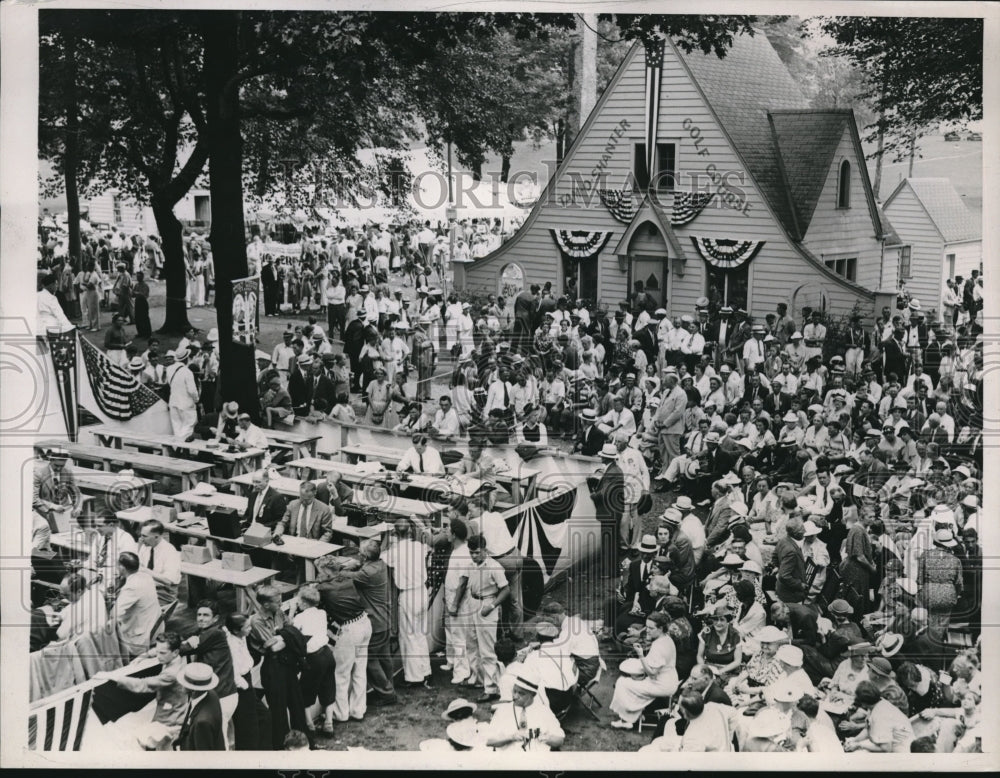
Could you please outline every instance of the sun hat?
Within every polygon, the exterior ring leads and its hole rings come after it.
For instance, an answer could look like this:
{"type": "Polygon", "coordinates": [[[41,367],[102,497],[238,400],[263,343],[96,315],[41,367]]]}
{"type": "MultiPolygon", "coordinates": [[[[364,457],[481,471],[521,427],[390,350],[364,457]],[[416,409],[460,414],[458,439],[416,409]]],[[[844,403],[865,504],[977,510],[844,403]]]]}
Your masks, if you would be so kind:
{"type": "Polygon", "coordinates": [[[888,658],[898,654],[904,643],[904,639],[902,635],[894,632],[884,632],[876,641],[876,647],[880,652],[883,657],[888,658]]]}
{"type": "Polygon", "coordinates": [[[972,494],[968,494],[962,499],[961,504],[968,507],[977,508],[979,507],[979,501],[977,496],[972,494]]]}
{"type": "Polygon", "coordinates": [[[663,523],[674,527],[679,526],[682,518],[681,512],[673,506],[666,509],[661,516],[660,519],[663,523]]]}
{"type": "Polygon", "coordinates": [[[680,495],[675,501],[673,506],[681,510],[693,510],[694,506],[689,496],[685,495],[680,495]]]}
{"type": "Polygon", "coordinates": [[[854,609],[846,600],[838,598],[832,601],[829,605],[828,609],[829,613],[839,616],[847,616],[854,613],[854,609]]]}
{"type": "Polygon", "coordinates": [[[453,721],[468,718],[476,711],[477,707],[475,703],[460,698],[451,701],[448,705],[446,710],[441,714],[442,719],[453,721]]]}
{"type": "Polygon", "coordinates": [[[760,643],[774,643],[784,641],[788,639],[788,634],[776,626],[770,625],[766,625],[755,632],[752,637],[760,643]]]}
{"type": "Polygon", "coordinates": [[[217,343],[219,340],[219,332],[217,327],[212,327],[209,331],[206,337],[206,341],[212,343],[217,343]]]}
{"type": "Polygon", "coordinates": [[[213,690],[218,684],[219,679],[210,665],[200,662],[191,662],[186,665],[176,677],[177,683],[190,690],[198,692],[213,690]]]}
{"type": "Polygon", "coordinates": [[[738,555],[729,551],[721,561],[721,566],[742,566],[744,560],[738,555]]]}
{"type": "Polygon", "coordinates": [[[958,544],[951,529],[949,528],[938,529],[934,534],[933,543],[946,548],[951,548],[957,546],[958,544]]]}
{"type": "Polygon", "coordinates": [[[639,551],[642,553],[652,553],[658,550],[658,547],[655,536],[648,534],[642,536],[639,547],[639,551]]]}
{"type": "Polygon", "coordinates": [[[690,459],[683,465],[683,472],[686,477],[691,479],[696,478],[700,471],[700,463],[694,459],[690,459]]]}
{"type": "Polygon", "coordinates": [[[239,404],[235,401],[225,402],[223,406],[223,412],[227,418],[236,418],[239,413],[239,404]]]}
{"type": "Polygon", "coordinates": [[[789,644],[783,644],[776,653],[775,658],[779,661],[797,667],[802,667],[803,661],[803,653],[800,647],[789,644]]]}
{"type": "Polygon", "coordinates": [[[740,569],[745,572],[750,572],[758,575],[762,575],[763,571],[759,563],[754,560],[745,560],[740,569]]]}
{"type": "Polygon", "coordinates": [[[605,443],[598,455],[603,459],[616,459],[619,455],[617,448],[613,443],[605,443]]]}
{"type": "Polygon", "coordinates": [[[813,522],[807,519],[803,524],[804,532],[805,536],[815,536],[821,533],[822,529],[813,522]]]}
{"type": "Polygon", "coordinates": [[[129,362],[129,369],[133,371],[138,371],[143,370],[145,366],[143,361],[141,357],[136,356],[132,358],[129,362]]]}
{"type": "Polygon", "coordinates": [[[748,736],[755,738],[763,738],[768,739],[773,738],[787,731],[789,727],[789,720],[787,716],[775,708],[765,707],[758,712],[751,720],[748,725],[748,736]]]}
{"type": "Polygon", "coordinates": [[[892,672],[892,667],[890,662],[885,658],[881,656],[869,658],[868,663],[869,670],[880,676],[887,677],[891,676],[892,672]]]}
{"type": "Polygon", "coordinates": [[[580,418],[584,420],[596,421],[597,417],[597,414],[595,410],[591,408],[585,408],[580,414],[580,418]]]}
{"type": "Polygon", "coordinates": [[[467,718],[450,724],[447,728],[446,733],[449,741],[455,746],[464,750],[480,748],[485,748],[488,737],[486,725],[479,725],[474,718],[467,718]]]}
{"type": "Polygon", "coordinates": [[[546,621],[541,621],[535,625],[535,633],[537,637],[542,638],[554,639],[558,637],[560,633],[559,628],[553,623],[546,621]]]}
{"type": "Polygon", "coordinates": [[[796,685],[788,681],[786,677],[768,685],[767,690],[773,700],[779,702],[797,702],[803,695],[802,689],[796,685]]]}
{"type": "MultiPolygon", "coordinates": [[[[746,504],[742,502],[735,502],[731,503],[729,507],[736,515],[744,518],[748,516],[749,510],[746,504]]],[[[727,480],[724,477],[723,481],[727,480]]]]}

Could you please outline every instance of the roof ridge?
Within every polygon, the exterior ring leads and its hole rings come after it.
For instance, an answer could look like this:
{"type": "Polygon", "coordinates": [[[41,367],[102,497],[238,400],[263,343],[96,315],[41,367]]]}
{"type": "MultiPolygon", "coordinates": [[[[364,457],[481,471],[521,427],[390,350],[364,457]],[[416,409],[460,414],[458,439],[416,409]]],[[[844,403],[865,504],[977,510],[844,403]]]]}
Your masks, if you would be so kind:
{"type": "Polygon", "coordinates": [[[805,114],[821,114],[844,115],[849,115],[853,113],[853,109],[847,108],[842,109],[820,108],[805,108],[803,109],[768,109],[768,113],[773,114],[794,114],[798,115],[805,114]]]}

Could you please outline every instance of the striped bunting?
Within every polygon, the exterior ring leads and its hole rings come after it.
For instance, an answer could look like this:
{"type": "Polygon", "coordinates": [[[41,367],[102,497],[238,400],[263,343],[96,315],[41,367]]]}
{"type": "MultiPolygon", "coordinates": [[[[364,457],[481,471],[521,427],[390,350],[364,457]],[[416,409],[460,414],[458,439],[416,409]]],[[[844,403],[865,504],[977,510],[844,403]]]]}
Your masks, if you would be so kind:
{"type": "Polygon", "coordinates": [[[28,730],[28,749],[34,751],[79,751],[81,746],[88,715],[93,687],[88,687],[83,693],[70,696],[57,695],[58,699],[46,707],[33,710],[29,715],[28,730]]]}
{"type": "Polygon", "coordinates": [[[120,421],[126,421],[146,411],[160,399],[156,394],[143,385],[126,369],[113,363],[96,347],[85,338],[81,337],[80,341],[88,379],[96,401],[102,411],[110,417],[120,421]]]}
{"type": "Polygon", "coordinates": [[[613,232],[593,231],[575,231],[550,229],[553,238],[563,253],[574,259],[587,259],[599,253],[607,243],[613,232]]]}
{"type": "Polygon", "coordinates": [[[691,240],[700,256],[713,266],[725,270],[737,269],[750,261],[761,249],[767,241],[762,241],[708,238],[691,236],[691,240]]]}
{"type": "Polygon", "coordinates": [[[598,188],[597,192],[602,203],[616,220],[626,224],[630,223],[638,211],[638,207],[630,189],[625,189],[618,191],[598,188]]]}
{"type": "Polygon", "coordinates": [[[645,132],[647,167],[651,182],[655,174],[654,168],[656,149],[657,132],[664,50],[664,40],[660,38],[654,38],[645,42],[645,132]]]}
{"type": "Polygon", "coordinates": [[[692,193],[676,193],[672,206],[670,220],[671,226],[681,226],[694,220],[708,204],[715,195],[710,192],[696,192],[692,193]]]}

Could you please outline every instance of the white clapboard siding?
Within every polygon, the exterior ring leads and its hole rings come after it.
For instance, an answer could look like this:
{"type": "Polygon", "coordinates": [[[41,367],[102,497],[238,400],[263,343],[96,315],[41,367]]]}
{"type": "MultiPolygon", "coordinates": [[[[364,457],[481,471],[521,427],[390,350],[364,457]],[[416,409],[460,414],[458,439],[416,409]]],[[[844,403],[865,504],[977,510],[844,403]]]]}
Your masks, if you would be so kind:
{"type": "MultiPolygon", "coordinates": [[[[668,44],[665,52],[658,142],[677,142],[678,191],[704,190],[708,186],[707,165],[728,174],[738,184],[741,209],[724,206],[717,198],[691,223],[674,229],[687,261],[680,277],[671,261],[670,296],[667,307],[671,316],[691,312],[695,300],[705,293],[705,263],[696,253],[690,236],[767,241],[763,249],[751,263],[749,307],[758,314],[773,310],[778,302],[792,303],[801,287],[820,288],[832,310],[848,311],[858,300],[871,308],[871,292],[845,281],[794,245],[770,210],[676,50],[668,44]]],[[[613,235],[599,258],[599,295],[602,305],[612,308],[627,295],[628,274],[621,271],[613,249],[629,226],[614,219],[590,189],[581,190],[582,182],[589,182],[617,129],[625,127],[605,162],[605,175],[599,186],[610,189],[621,189],[632,169],[633,143],[643,142],[644,92],[645,69],[642,49],[638,45],[629,53],[584,126],[579,137],[520,231],[494,253],[466,266],[468,290],[496,293],[500,274],[507,263],[516,262],[524,271],[525,286],[550,281],[556,290],[564,289],[565,273],[560,253],[548,230],[553,229],[612,231],[613,235]],[[577,184],[577,203],[567,202],[577,184]]],[[[859,193],[857,203],[864,203],[864,193],[859,193]]]]}
{"type": "Polygon", "coordinates": [[[851,130],[847,127],[837,149],[803,242],[806,247],[823,260],[857,257],[857,283],[866,288],[874,290],[879,286],[881,263],[880,243],[875,236],[875,227],[868,204],[863,178],[865,167],[865,159],[859,159],[853,141],[851,130]],[[838,208],[840,165],[845,159],[851,167],[850,208],[838,208]]]}
{"type": "Polygon", "coordinates": [[[886,205],[884,209],[903,246],[911,246],[911,277],[903,279],[910,295],[918,299],[926,310],[933,308],[941,312],[940,302],[942,294],[944,241],[930,217],[908,183],[904,182],[899,190],[886,205]]]}

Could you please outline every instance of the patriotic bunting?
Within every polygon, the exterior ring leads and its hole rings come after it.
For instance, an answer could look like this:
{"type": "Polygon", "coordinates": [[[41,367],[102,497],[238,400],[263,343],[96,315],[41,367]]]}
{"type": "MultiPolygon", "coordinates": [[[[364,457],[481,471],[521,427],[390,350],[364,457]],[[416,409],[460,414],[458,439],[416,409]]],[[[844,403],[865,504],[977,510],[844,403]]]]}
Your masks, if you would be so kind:
{"type": "Polygon", "coordinates": [[[112,362],[98,349],[85,338],[79,338],[89,383],[95,400],[100,410],[114,420],[126,421],[143,413],[160,401],[159,396],[143,385],[126,369],[112,362]]]}
{"type": "Polygon", "coordinates": [[[576,489],[570,489],[543,502],[533,501],[512,518],[507,519],[507,523],[519,550],[525,558],[535,560],[546,581],[554,574],[566,543],[568,532],[569,520],[572,515],[576,500],[576,489]]]}
{"type": "Polygon", "coordinates": [[[656,148],[657,132],[664,50],[664,41],[661,37],[645,41],[645,106],[646,112],[645,131],[647,170],[651,180],[654,175],[654,167],[656,148]]]}
{"type": "Polygon", "coordinates": [[[669,222],[674,226],[681,226],[693,221],[708,204],[715,195],[710,192],[696,192],[692,193],[679,193],[675,195],[669,222]]]}
{"type": "Polygon", "coordinates": [[[55,382],[68,436],[71,441],[77,441],[79,419],[78,402],[77,345],[77,331],[74,329],[67,332],[49,333],[47,337],[56,381],[55,382]]]}
{"type": "Polygon", "coordinates": [[[550,229],[552,236],[562,252],[572,258],[580,260],[589,258],[599,253],[604,247],[612,235],[611,231],[575,231],[550,229]]]}
{"type": "Polygon", "coordinates": [[[692,236],[691,240],[699,254],[712,266],[726,270],[738,269],[755,257],[766,241],[743,241],[731,239],[720,239],[697,237],[692,236]]]}
{"type": "Polygon", "coordinates": [[[250,346],[255,346],[258,323],[259,275],[246,278],[233,280],[232,325],[232,339],[234,343],[250,346]]]}
{"type": "Polygon", "coordinates": [[[616,220],[626,224],[630,223],[638,211],[638,206],[631,190],[627,189],[619,191],[604,189],[598,189],[597,191],[602,203],[616,220]]]}

